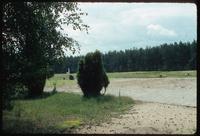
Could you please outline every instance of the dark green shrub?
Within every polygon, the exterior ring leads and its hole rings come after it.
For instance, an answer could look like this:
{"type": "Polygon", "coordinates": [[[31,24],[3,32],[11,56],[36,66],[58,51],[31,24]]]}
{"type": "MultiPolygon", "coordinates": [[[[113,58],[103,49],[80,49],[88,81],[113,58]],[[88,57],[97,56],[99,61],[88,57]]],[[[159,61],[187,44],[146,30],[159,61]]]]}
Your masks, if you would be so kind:
{"type": "Polygon", "coordinates": [[[11,102],[12,98],[12,96],[14,93],[14,87],[9,84],[10,85],[7,84],[6,88],[3,88],[2,95],[2,109],[5,110],[3,109],[11,110],[13,107],[13,103],[11,102]]]}
{"type": "Polygon", "coordinates": [[[104,70],[104,68],[102,62],[101,53],[98,51],[93,52],[95,53],[90,53],[86,54],[85,58],[79,61],[79,67],[77,75],[78,83],[85,97],[95,97],[100,95],[101,94],[100,92],[104,86],[105,89],[108,86],[109,82],[109,80],[104,70]]]}
{"type": "Polygon", "coordinates": [[[69,80],[74,80],[74,79],[73,75],[69,75],[69,80]]]}
{"type": "Polygon", "coordinates": [[[19,99],[24,98],[26,97],[28,93],[27,89],[23,84],[17,83],[16,84],[12,83],[8,83],[7,85],[6,83],[6,88],[3,88],[2,95],[2,109],[12,110],[12,109],[14,105],[15,104],[11,101],[14,99],[19,99]]]}
{"type": "Polygon", "coordinates": [[[47,70],[46,74],[47,73],[46,75],[48,79],[49,78],[50,78],[54,76],[54,72],[52,68],[47,67],[46,71],[47,70]]]}
{"type": "Polygon", "coordinates": [[[41,69],[30,72],[28,70],[28,72],[24,74],[24,84],[28,90],[28,96],[30,97],[41,96],[43,93],[43,91],[45,84],[47,76],[47,74],[46,70],[41,68],[41,69]]]}
{"type": "Polygon", "coordinates": [[[28,81],[27,85],[26,85],[29,91],[29,94],[27,94],[31,97],[34,96],[32,97],[37,96],[38,96],[42,95],[45,84],[46,79],[44,78],[37,79],[35,78],[36,79],[32,78],[34,79],[28,81]]]}
{"type": "Polygon", "coordinates": [[[14,90],[15,88],[14,93],[15,94],[11,97],[14,99],[22,99],[27,97],[28,95],[28,89],[22,84],[19,83],[15,86],[14,90]]]}

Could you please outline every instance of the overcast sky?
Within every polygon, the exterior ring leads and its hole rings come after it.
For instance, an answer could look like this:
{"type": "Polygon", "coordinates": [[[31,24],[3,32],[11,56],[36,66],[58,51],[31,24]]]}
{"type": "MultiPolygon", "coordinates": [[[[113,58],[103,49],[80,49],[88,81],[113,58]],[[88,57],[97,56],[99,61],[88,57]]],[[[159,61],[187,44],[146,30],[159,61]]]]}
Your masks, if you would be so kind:
{"type": "Polygon", "coordinates": [[[83,11],[88,13],[88,16],[83,17],[84,23],[90,26],[89,33],[90,34],[86,34],[86,32],[75,31],[67,26],[63,26],[65,32],[70,36],[78,41],[81,46],[80,54],[83,55],[89,52],[93,51],[97,49],[104,53],[109,51],[116,50],[120,50],[129,49],[135,47],[137,48],[149,46],[157,46],[163,43],[170,43],[182,41],[184,42],[196,40],[197,38],[197,10],[195,4],[181,3],[183,4],[167,3],[79,3],[79,6],[83,11]]]}

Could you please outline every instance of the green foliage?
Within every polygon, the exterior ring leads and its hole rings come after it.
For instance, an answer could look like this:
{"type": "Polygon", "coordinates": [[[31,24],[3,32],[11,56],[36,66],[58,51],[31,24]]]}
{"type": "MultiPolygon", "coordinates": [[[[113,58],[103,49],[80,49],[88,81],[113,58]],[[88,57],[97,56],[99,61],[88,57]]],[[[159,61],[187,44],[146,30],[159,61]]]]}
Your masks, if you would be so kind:
{"type": "Polygon", "coordinates": [[[69,132],[70,128],[78,127],[85,124],[100,123],[104,121],[108,121],[111,117],[116,116],[126,111],[133,103],[133,99],[126,97],[120,97],[120,105],[118,97],[112,96],[111,95],[101,96],[100,97],[87,99],[78,94],[68,93],[63,93],[49,94],[48,92],[47,96],[35,99],[15,100],[14,101],[15,104],[13,109],[9,111],[4,109],[3,114],[3,131],[7,133],[56,133],[69,132]]]}
{"type": "Polygon", "coordinates": [[[46,78],[53,76],[52,66],[57,58],[64,56],[64,51],[71,50],[73,53],[80,48],[77,41],[68,36],[61,33],[61,24],[66,24],[74,29],[86,30],[87,32],[88,26],[84,24],[80,17],[83,15],[87,15],[78,8],[77,3],[57,2],[50,2],[46,3],[42,2],[6,2],[2,4],[3,10],[2,19],[2,44],[1,49],[3,61],[3,70],[1,79],[3,84],[3,91],[7,91],[3,97],[5,101],[9,101],[8,97],[12,94],[9,86],[14,86],[19,83],[23,84],[28,90],[30,96],[35,95],[40,95],[42,94],[46,78]],[[59,16],[64,13],[63,17],[59,16]]]}
{"type": "Polygon", "coordinates": [[[80,59],[80,56],[69,56],[71,57],[66,57],[58,58],[55,63],[53,67],[53,68],[56,74],[57,73],[65,73],[67,72],[67,68],[70,68],[70,72],[72,73],[76,73],[77,71],[77,66],[80,59]]]}
{"type": "Polygon", "coordinates": [[[6,108],[10,110],[11,109],[12,109],[14,105],[11,102],[12,99],[18,99],[25,98],[27,96],[28,92],[27,88],[22,84],[18,83],[14,84],[13,83],[9,83],[6,85],[8,86],[3,89],[4,91],[2,93],[2,99],[3,97],[2,103],[3,101],[2,105],[3,107],[1,108],[5,109],[6,109],[6,108]]]}
{"type": "Polygon", "coordinates": [[[74,80],[74,76],[73,75],[69,75],[69,80],[74,80]]]}
{"type": "Polygon", "coordinates": [[[29,91],[29,97],[33,97],[37,96],[35,97],[42,95],[46,80],[45,76],[36,77],[32,76],[32,77],[27,79],[25,84],[27,87],[29,91]]]}
{"type": "Polygon", "coordinates": [[[21,99],[25,98],[28,94],[28,89],[22,84],[18,84],[12,89],[16,89],[14,90],[14,94],[12,96],[13,99],[21,99]]]}
{"type": "Polygon", "coordinates": [[[100,95],[100,91],[101,91],[103,86],[105,88],[108,86],[109,82],[108,78],[105,72],[102,62],[101,53],[98,51],[93,52],[95,53],[89,53],[85,56],[84,60],[80,60],[79,67],[77,75],[78,83],[85,97],[89,97],[91,96],[95,97],[100,95]]]}
{"type": "Polygon", "coordinates": [[[15,92],[14,93],[14,88],[11,84],[7,84],[7,85],[4,89],[3,87],[2,98],[2,109],[8,109],[9,110],[13,108],[13,104],[11,102],[12,98],[12,94],[13,96],[15,92]]]}

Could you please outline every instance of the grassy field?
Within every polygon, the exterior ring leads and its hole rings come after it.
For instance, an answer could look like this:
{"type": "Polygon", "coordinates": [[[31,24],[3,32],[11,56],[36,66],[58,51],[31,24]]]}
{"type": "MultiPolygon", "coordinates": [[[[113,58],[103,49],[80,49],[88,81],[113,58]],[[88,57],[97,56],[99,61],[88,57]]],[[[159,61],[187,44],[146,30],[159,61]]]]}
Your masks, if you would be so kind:
{"type": "MultiPolygon", "coordinates": [[[[46,85],[44,86],[49,87],[54,87],[54,85],[55,83],[57,88],[58,87],[65,85],[69,85],[76,84],[76,81],[74,80],[69,80],[68,76],[65,74],[56,74],[51,78],[46,80],[46,85]]],[[[75,77],[77,75],[73,74],[71,74],[75,77]]]]}
{"type": "Polygon", "coordinates": [[[12,111],[3,111],[3,131],[10,133],[55,133],[70,132],[70,130],[84,124],[98,123],[108,120],[112,116],[116,116],[128,109],[133,103],[133,100],[127,97],[116,97],[109,95],[103,96],[96,98],[92,98],[88,99],[84,98],[80,95],[71,93],[56,93],[54,94],[44,95],[44,97],[28,100],[14,100],[15,105],[12,111]]]}
{"type": "Polygon", "coordinates": [[[175,78],[196,77],[196,71],[143,71],[139,72],[122,72],[108,73],[108,77],[111,78],[160,78],[160,76],[163,77],[175,77],[175,78]]]}
{"type": "MultiPolygon", "coordinates": [[[[107,73],[107,74],[111,81],[112,79],[113,78],[164,78],[168,77],[177,78],[181,78],[196,77],[196,71],[142,71],[140,72],[121,72],[107,73]]],[[[46,87],[53,87],[53,84],[56,83],[56,86],[59,87],[65,85],[69,85],[76,84],[76,80],[67,80],[69,79],[67,75],[68,74],[55,74],[55,76],[51,78],[46,81],[46,87]],[[64,79],[65,77],[65,81],[64,79]]],[[[75,78],[76,78],[76,74],[72,74],[75,78]]]]}

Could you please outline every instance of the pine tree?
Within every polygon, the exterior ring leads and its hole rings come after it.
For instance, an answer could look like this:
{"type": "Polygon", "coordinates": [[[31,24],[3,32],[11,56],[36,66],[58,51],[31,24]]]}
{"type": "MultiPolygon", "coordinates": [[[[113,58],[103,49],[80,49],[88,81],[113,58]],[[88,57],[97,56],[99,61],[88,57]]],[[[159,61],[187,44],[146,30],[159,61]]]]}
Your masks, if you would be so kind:
{"type": "Polygon", "coordinates": [[[78,83],[85,97],[96,97],[102,94],[100,92],[104,86],[105,90],[109,83],[109,80],[105,72],[102,61],[101,53],[98,50],[93,53],[90,53],[86,54],[85,58],[80,60],[79,65],[79,67],[77,75],[78,83]]]}

